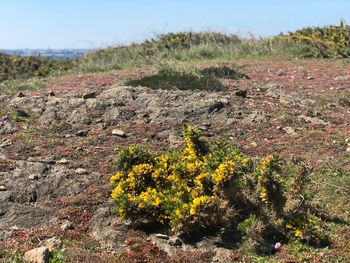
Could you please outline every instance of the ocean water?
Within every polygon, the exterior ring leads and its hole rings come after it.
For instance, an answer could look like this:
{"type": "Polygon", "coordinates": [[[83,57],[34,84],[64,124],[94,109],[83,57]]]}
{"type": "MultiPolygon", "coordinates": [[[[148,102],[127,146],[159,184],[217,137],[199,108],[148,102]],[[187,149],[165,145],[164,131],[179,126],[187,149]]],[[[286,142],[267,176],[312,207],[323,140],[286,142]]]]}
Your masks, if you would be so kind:
{"type": "Polygon", "coordinates": [[[28,56],[34,56],[47,57],[55,59],[69,59],[78,58],[83,56],[89,52],[93,51],[89,49],[65,49],[61,50],[49,49],[36,49],[10,50],[1,50],[0,48],[0,53],[3,53],[11,55],[28,56]]]}

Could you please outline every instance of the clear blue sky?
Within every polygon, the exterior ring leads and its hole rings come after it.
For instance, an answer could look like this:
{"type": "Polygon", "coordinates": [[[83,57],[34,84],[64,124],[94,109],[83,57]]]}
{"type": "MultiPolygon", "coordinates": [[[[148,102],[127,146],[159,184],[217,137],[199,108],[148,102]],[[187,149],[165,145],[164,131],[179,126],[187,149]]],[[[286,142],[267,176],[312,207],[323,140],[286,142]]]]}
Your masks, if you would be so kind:
{"type": "Polygon", "coordinates": [[[257,36],[266,36],[288,31],[311,25],[315,26],[339,23],[340,19],[344,19],[350,23],[350,0],[243,0],[239,1],[229,0],[131,0],[0,0],[0,23],[1,27],[0,42],[0,49],[39,48],[89,48],[102,47],[134,41],[139,41],[158,33],[163,33],[171,31],[211,29],[245,35],[250,32],[257,36]]]}

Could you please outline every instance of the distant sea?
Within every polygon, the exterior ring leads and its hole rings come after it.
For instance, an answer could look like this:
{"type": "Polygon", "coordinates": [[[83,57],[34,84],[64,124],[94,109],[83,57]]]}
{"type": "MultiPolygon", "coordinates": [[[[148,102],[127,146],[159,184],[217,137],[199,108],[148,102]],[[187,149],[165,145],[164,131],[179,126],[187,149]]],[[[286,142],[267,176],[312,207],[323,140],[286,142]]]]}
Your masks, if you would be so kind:
{"type": "Polygon", "coordinates": [[[0,53],[3,53],[11,55],[28,56],[35,56],[48,58],[59,59],[69,59],[78,58],[83,56],[87,53],[92,51],[94,50],[86,49],[65,49],[61,50],[51,49],[24,49],[10,50],[0,49],[0,53]]]}

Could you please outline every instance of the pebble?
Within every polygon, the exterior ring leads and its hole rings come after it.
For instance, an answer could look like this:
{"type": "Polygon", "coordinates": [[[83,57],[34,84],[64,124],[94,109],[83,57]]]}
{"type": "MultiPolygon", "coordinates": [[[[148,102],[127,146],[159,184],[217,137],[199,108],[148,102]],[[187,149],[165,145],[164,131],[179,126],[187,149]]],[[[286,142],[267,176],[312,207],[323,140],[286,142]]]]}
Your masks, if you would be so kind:
{"type": "Polygon", "coordinates": [[[127,137],[127,136],[125,132],[119,129],[113,129],[112,131],[112,135],[118,136],[119,137],[123,137],[123,138],[127,137]]]}
{"type": "Polygon", "coordinates": [[[78,130],[80,131],[76,132],[76,136],[80,137],[84,137],[87,136],[88,132],[89,131],[83,130],[78,130]]]}
{"type": "Polygon", "coordinates": [[[60,164],[67,164],[70,162],[65,158],[63,158],[56,163],[60,164]]]}
{"type": "Polygon", "coordinates": [[[28,176],[28,179],[31,180],[37,180],[38,179],[38,175],[34,174],[32,174],[28,176]]]}
{"type": "Polygon", "coordinates": [[[162,234],[158,233],[160,234],[155,234],[155,237],[162,239],[168,240],[169,238],[169,236],[164,234],[162,234]]]}
{"type": "Polygon", "coordinates": [[[292,136],[296,136],[297,134],[295,129],[291,127],[287,127],[289,126],[283,128],[283,129],[286,133],[287,134],[292,136]]]}
{"type": "Polygon", "coordinates": [[[74,228],[73,224],[69,221],[67,221],[63,223],[60,228],[61,228],[62,231],[70,230],[74,229],[74,228]]]}
{"type": "Polygon", "coordinates": [[[82,168],[79,168],[75,170],[75,173],[81,175],[88,173],[87,172],[87,170],[82,168]]]}
{"type": "Polygon", "coordinates": [[[24,255],[24,258],[26,262],[39,263],[48,263],[51,255],[50,254],[49,249],[46,247],[38,247],[26,252],[24,255]]]}

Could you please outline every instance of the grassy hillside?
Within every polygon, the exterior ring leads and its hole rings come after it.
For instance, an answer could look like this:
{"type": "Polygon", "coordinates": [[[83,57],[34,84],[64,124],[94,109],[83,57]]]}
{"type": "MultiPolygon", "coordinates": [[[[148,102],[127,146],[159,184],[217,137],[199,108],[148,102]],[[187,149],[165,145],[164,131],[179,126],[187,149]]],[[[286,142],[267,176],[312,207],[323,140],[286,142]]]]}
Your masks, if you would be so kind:
{"type": "Polygon", "coordinates": [[[310,27],[269,38],[253,39],[245,39],[233,34],[225,34],[217,32],[186,32],[162,34],[138,44],[133,44],[102,49],[88,54],[78,60],[62,61],[32,57],[22,57],[0,54],[0,81],[11,79],[26,78],[69,72],[97,72],[120,69],[140,68],[148,66],[153,66],[165,61],[179,61],[191,64],[195,63],[218,62],[231,62],[240,58],[281,58],[285,59],[306,58],[350,58],[350,27],[342,23],[338,26],[310,27]]]}

